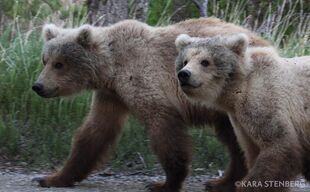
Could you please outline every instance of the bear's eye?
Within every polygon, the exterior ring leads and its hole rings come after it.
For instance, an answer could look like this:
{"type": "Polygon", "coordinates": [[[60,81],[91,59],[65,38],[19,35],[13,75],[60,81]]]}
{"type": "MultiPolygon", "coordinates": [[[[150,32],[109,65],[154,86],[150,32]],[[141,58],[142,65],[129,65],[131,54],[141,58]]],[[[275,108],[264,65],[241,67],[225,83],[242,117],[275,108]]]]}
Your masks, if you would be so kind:
{"type": "Polygon", "coordinates": [[[186,59],[183,63],[183,66],[187,65],[188,61],[186,59]]]}
{"type": "Polygon", "coordinates": [[[57,69],[61,69],[63,66],[63,64],[61,63],[57,63],[53,66],[57,69]]]}
{"type": "Polygon", "coordinates": [[[209,62],[206,60],[202,60],[201,63],[201,65],[205,67],[209,66],[209,62]]]}

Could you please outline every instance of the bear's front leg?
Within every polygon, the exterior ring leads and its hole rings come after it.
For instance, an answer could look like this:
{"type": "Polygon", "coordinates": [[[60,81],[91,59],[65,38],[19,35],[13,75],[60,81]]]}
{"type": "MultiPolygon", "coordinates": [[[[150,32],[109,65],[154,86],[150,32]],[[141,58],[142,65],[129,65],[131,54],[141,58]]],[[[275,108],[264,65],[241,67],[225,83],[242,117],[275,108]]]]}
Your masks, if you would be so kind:
{"type": "Polygon", "coordinates": [[[303,170],[303,175],[307,181],[310,181],[310,155],[308,151],[306,152],[305,153],[303,160],[303,168],[302,172],[303,170]]]}
{"type": "Polygon", "coordinates": [[[166,183],[157,183],[149,184],[147,187],[150,191],[155,192],[178,192],[181,190],[183,182],[188,174],[189,169],[189,165],[191,161],[191,146],[188,135],[186,131],[184,121],[183,123],[182,117],[178,114],[177,110],[166,108],[162,108],[153,113],[149,117],[153,116],[153,118],[148,120],[146,124],[151,140],[152,149],[157,156],[166,174],[166,183]]]}
{"type": "Polygon", "coordinates": [[[300,147],[296,139],[290,138],[284,138],[280,140],[275,140],[275,143],[261,150],[252,169],[250,169],[249,173],[238,185],[237,192],[286,192],[290,191],[289,182],[294,181],[297,175],[301,173],[302,163],[302,157],[300,151],[300,147]]]}
{"type": "MultiPolygon", "coordinates": [[[[234,192],[236,187],[235,186],[235,182],[243,179],[247,175],[247,170],[244,155],[239,145],[235,134],[233,128],[227,115],[218,113],[210,120],[214,121],[215,133],[220,142],[224,144],[227,148],[229,153],[230,161],[229,165],[225,171],[223,178],[214,179],[210,180],[205,183],[206,190],[209,192],[234,192]]],[[[212,112],[207,112],[205,116],[211,115],[212,118],[212,112]]]]}
{"type": "Polygon", "coordinates": [[[75,182],[81,182],[99,163],[103,163],[108,157],[108,153],[115,143],[121,131],[123,125],[127,119],[127,109],[117,97],[111,93],[102,92],[96,92],[93,98],[92,107],[90,112],[86,121],[78,130],[75,136],[70,156],[62,169],[58,172],[49,176],[41,178],[35,178],[34,181],[37,181],[41,187],[64,187],[73,186],[75,182]]]}

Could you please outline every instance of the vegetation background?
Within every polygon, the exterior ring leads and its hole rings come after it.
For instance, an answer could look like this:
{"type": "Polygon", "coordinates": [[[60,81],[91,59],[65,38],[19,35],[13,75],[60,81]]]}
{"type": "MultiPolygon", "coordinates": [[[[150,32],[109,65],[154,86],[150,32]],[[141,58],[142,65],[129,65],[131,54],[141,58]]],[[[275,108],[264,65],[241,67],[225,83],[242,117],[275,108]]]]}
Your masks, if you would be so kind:
{"type": "MultiPolygon", "coordinates": [[[[0,0],[0,160],[11,160],[32,166],[47,166],[51,167],[61,165],[69,153],[72,136],[74,132],[82,122],[89,108],[91,93],[84,93],[76,97],[66,98],[43,99],[36,95],[30,88],[42,69],[41,58],[41,51],[42,45],[41,30],[42,24],[51,22],[64,27],[74,27],[88,22],[97,25],[107,25],[123,19],[132,18],[140,20],[154,26],[170,24],[188,18],[194,18],[202,16],[215,16],[227,21],[242,25],[256,32],[273,43],[279,49],[282,56],[288,57],[310,55],[310,0],[291,1],[287,0],[212,0],[208,1],[190,0],[90,0],[86,1],[70,0],[0,0]]],[[[119,143],[113,154],[109,166],[124,169],[135,169],[139,168],[150,169],[157,165],[156,160],[148,146],[149,140],[142,125],[132,117],[127,124],[119,143]]],[[[190,129],[194,145],[194,159],[193,164],[194,170],[212,171],[224,168],[228,160],[224,147],[218,143],[211,129],[190,129]]]]}

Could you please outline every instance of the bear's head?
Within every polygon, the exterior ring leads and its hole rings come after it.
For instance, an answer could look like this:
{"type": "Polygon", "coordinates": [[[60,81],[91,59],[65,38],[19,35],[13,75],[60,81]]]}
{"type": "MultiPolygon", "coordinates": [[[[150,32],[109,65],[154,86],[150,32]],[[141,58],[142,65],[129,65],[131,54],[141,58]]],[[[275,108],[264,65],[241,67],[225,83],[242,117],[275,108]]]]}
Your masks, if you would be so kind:
{"type": "Polygon", "coordinates": [[[176,62],[177,75],[181,86],[186,95],[193,100],[206,102],[212,104],[216,100],[226,84],[235,74],[237,67],[244,62],[245,54],[248,44],[248,37],[244,34],[237,34],[226,36],[217,36],[209,38],[201,38],[193,37],[183,34],[178,36],[175,42],[179,53],[176,62]]]}
{"type": "Polygon", "coordinates": [[[57,27],[54,24],[44,25],[43,30],[44,46],[42,54],[42,60],[44,67],[40,75],[32,88],[36,93],[43,97],[51,97],[71,95],[79,92],[85,89],[90,89],[94,87],[98,77],[98,58],[94,51],[96,45],[92,40],[92,33],[91,26],[85,25],[75,29],[65,29],[57,27]]]}

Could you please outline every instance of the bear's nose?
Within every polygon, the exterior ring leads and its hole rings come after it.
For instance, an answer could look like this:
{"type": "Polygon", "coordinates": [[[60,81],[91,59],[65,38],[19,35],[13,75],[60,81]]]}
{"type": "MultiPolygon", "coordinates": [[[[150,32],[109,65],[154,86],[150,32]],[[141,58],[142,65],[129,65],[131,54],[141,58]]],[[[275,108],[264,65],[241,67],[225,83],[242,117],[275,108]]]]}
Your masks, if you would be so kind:
{"type": "Polygon", "coordinates": [[[189,79],[191,75],[191,72],[188,70],[183,70],[179,71],[177,76],[178,76],[179,81],[182,83],[187,83],[187,82],[189,79]]]}
{"type": "Polygon", "coordinates": [[[42,84],[40,83],[36,83],[32,86],[32,90],[36,92],[37,93],[42,93],[44,88],[42,84]]]}

